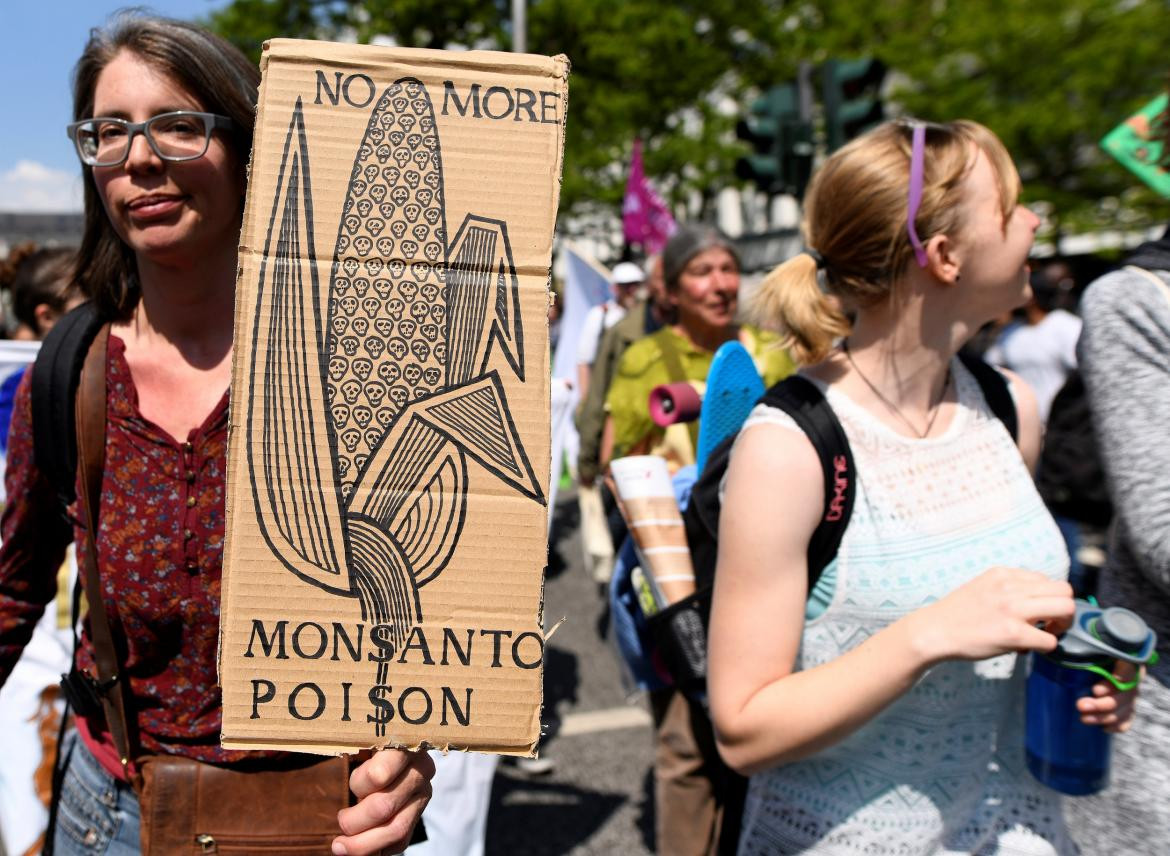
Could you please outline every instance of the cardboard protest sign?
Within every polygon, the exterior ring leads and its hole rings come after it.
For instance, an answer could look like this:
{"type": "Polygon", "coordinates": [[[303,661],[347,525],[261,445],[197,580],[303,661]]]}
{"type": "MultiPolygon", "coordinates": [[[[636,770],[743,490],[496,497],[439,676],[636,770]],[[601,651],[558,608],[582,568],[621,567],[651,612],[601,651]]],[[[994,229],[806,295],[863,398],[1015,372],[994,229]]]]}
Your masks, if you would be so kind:
{"type": "Polygon", "coordinates": [[[539,736],[543,642],[541,619],[550,448],[547,313],[552,237],[560,182],[568,67],[566,59],[485,52],[454,53],[276,39],[267,45],[241,245],[236,311],[220,669],[224,708],[222,742],[227,747],[333,752],[378,745],[454,747],[530,755],[539,736]]]}
{"type": "Polygon", "coordinates": [[[1168,97],[1164,94],[1154,99],[1107,134],[1101,141],[1102,148],[1162,196],[1170,196],[1170,172],[1162,165],[1163,147],[1161,138],[1163,117],[1167,110],[1168,97]]]}

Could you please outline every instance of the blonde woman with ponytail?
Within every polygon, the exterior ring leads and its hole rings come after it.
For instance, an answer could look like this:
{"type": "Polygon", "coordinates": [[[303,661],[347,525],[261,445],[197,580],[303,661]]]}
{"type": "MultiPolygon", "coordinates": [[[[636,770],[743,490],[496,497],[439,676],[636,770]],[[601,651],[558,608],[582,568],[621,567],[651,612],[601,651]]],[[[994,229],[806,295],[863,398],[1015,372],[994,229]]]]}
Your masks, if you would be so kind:
{"type": "MultiPolygon", "coordinates": [[[[1033,394],[1017,377],[1008,378],[1020,422],[1018,447],[956,354],[980,325],[1027,300],[1029,254],[1039,220],[1018,202],[1019,178],[1006,150],[988,128],[965,121],[943,124],[887,123],[835,152],[816,175],[806,196],[804,231],[809,250],[780,266],[761,285],[755,307],[761,319],[779,328],[808,378],[824,392],[848,439],[857,471],[855,503],[839,551],[810,593],[805,553],[824,506],[821,464],[807,437],[782,412],[758,405],[736,442],[726,478],[710,636],[710,701],[720,752],[732,767],[752,777],[739,847],[740,854],[1063,854],[1076,852],[1063,825],[1057,794],[1033,780],[1024,766],[1022,652],[1051,650],[1074,609],[1063,542],[1031,483],[1030,467],[1038,449],[1040,428],[1033,394]]],[[[1083,720],[1115,730],[1128,727],[1133,696],[1102,691],[1078,704],[1083,720]]]]}

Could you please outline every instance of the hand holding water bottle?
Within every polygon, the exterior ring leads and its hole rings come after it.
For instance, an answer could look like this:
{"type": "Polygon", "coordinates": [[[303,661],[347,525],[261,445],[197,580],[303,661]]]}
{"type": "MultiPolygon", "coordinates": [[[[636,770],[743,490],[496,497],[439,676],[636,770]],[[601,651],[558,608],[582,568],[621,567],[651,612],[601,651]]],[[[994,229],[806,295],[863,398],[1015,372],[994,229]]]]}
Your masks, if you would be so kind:
{"type": "Polygon", "coordinates": [[[1127,730],[1131,717],[1142,666],[1156,662],[1156,634],[1133,612],[1120,608],[1102,609],[1085,601],[1077,601],[1075,618],[1051,652],[1032,654],[1027,689],[1026,758],[1030,770],[1040,782],[1069,795],[1087,795],[1103,789],[1108,784],[1111,733],[1127,730]]]}
{"type": "Polygon", "coordinates": [[[1017,651],[1050,651],[1057,645],[1057,634],[1073,620],[1075,609],[1071,586],[1066,582],[1052,579],[1040,573],[1019,568],[993,567],[956,589],[946,596],[908,616],[915,626],[913,634],[924,660],[928,665],[950,659],[979,660],[1017,651]]]}
{"type": "Polygon", "coordinates": [[[1077,699],[1076,706],[1083,724],[1102,727],[1107,733],[1122,733],[1129,730],[1132,723],[1135,705],[1139,690],[1137,683],[1144,674],[1145,669],[1126,662],[1116,662],[1112,673],[1123,686],[1133,685],[1130,689],[1119,689],[1110,681],[1102,680],[1093,685],[1089,695],[1077,699]]]}

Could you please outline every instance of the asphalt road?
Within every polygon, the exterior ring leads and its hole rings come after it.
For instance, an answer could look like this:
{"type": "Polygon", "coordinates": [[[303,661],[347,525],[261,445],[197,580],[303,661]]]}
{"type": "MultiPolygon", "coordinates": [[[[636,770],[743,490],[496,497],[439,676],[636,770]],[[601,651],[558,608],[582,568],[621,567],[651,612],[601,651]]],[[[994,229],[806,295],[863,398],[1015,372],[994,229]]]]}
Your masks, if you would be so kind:
{"type": "Polygon", "coordinates": [[[487,832],[487,856],[622,855],[653,854],[652,734],[644,697],[630,693],[623,683],[609,627],[604,597],[585,570],[578,536],[576,494],[570,491],[558,497],[545,590],[545,620],[548,627],[566,618],[546,645],[544,737],[539,748],[540,756],[554,760],[554,770],[542,776],[531,775],[509,762],[500,763],[495,779],[487,832]]]}

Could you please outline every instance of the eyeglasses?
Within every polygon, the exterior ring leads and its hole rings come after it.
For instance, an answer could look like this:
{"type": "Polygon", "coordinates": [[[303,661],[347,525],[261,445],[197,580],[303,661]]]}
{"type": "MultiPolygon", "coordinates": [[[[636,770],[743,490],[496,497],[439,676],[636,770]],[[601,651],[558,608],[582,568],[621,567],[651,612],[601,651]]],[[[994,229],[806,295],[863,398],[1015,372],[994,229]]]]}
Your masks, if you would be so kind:
{"type": "Polygon", "coordinates": [[[157,115],[143,122],[136,123],[116,118],[96,117],[69,124],[66,131],[74,142],[79,156],[83,163],[96,167],[108,167],[120,165],[128,158],[135,135],[142,134],[155,154],[164,161],[177,162],[198,159],[206,153],[213,130],[234,128],[234,121],[227,116],[191,111],[176,111],[157,115]]]}
{"type": "Polygon", "coordinates": [[[909,240],[914,250],[917,263],[921,268],[925,268],[929,261],[924,246],[917,233],[915,223],[922,197],[924,180],[924,158],[926,126],[923,122],[913,122],[912,127],[912,143],[908,198],[907,229],[909,240]]]}

